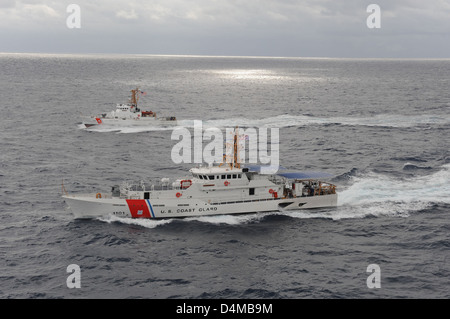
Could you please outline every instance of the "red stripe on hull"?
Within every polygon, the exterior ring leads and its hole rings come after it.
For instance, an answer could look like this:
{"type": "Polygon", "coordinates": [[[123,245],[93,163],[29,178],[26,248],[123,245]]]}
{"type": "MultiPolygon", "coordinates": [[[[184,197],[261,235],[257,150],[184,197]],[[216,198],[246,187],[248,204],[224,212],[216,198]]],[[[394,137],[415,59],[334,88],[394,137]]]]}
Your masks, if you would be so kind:
{"type": "Polygon", "coordinates": [[[131,199],[131,200],[127,199],[126,201],[128,205],[130,211],[133,218],[151,218],[150,212],[148,207],[146,201],[142,199],[134,199],[136,200],[131,199]]]}

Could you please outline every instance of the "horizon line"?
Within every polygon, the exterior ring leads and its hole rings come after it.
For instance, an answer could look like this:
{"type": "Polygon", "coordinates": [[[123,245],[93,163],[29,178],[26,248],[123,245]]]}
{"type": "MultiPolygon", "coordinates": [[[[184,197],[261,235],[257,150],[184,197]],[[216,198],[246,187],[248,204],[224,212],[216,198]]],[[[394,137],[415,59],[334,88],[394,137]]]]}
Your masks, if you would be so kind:
{"type": "Polygon", "coordinates": [[[321,56],[267,56],[263,55],[259,56],[251,55],[221,55],[199,54],[164,54],[142,53],[115,53],[95,52],[83,53],[79,52],[75,53],[63,52],[0,52],[0,55],[37,55],[60,56],[99,56],[103,55],[108,56],[127,56],[156,57],[175,57],[198,58],[242,58],[265,59],[309,59],[328,60],[332,59],[349,60],[450,60],[450,57],[343,57],[321,56]]]}

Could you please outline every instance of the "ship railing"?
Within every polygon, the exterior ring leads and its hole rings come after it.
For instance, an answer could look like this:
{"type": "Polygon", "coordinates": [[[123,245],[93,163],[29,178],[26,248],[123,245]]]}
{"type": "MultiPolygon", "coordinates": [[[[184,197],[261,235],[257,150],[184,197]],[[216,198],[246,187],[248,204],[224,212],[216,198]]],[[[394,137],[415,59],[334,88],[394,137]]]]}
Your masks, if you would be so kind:
{"type": "Polygon", "coordinates": [[[243,200],[224,201],[218,201],[210,202],[209,204],[213,205],[217,205],[234,204],[238,204],[252,202],[273,201],[271,200],[280,200],[283,198],[279,197],[277,198],[263,198],[259,199],[243,200]]]}
{"type": "Polygon", "coordinates": [[[152,184],[149,188],[150,191],[170,190],[175,189],[171,184],[152,184]]]}
{"type": "MultiPolygon", "coordinates": [[[[155,183],[144,183],[143,181],[139,182],[129,183],[124,181],[120,187],[120,194],[124,196],[131,192],[140,191],[145,191],[143,192],[152,191],[175,190],[185,189],[189,187],[181,187],[181,183],[177,180],[178,181],[174,181],[167,178],[168,179],[164,178],[161,180],[159,180],[155,183]]],[[[180,181],[191,181],[193,177],[186,177],[180,181]]]]}

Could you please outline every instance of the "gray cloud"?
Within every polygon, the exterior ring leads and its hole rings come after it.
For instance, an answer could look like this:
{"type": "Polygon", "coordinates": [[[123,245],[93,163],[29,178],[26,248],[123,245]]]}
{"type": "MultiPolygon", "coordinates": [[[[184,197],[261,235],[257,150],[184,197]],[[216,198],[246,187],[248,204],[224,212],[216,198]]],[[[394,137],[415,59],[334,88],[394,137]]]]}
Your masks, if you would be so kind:
{"type": "Polygon", "coordinates": [[[67,29],[65,21],[68,15],[66,8],[70,2],[45,0],[6,1],[0,1],[0,51],[82,52],[173,54],[252,55],[356,57],[450,57],[450,1],[443,0],[427,1],[411,0],[383,1],[373,1],[381,7],[381,29],[368,29],[366,23],[368,2],[357,0],[336,1],[330,0],[224,0],[220,1],[200,0],[107,1],[73,1],[81,6],[82,29],[67,29]]]}

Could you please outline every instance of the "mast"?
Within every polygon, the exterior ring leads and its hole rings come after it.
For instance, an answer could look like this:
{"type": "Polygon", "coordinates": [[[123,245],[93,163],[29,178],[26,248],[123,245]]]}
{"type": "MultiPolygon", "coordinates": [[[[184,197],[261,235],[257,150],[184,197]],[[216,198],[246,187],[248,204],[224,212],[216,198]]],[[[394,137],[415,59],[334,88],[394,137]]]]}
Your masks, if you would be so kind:
{"type": "Polygon", "coordinates": [[[131,95],[130,102],[131,106],[137,107],[138,102],[139,98],[139,93],[138,95],[139,91],[140,93],[139,88],[135,88],[137,89],[131,90],[131,95]]]}
{"type": "MultiPolygon", "coordinates": [[[[232,150],[233,154],[229,155],[225,154],[223,156],[223,162],[218,166],[220,167],[225,163],[229,164],[229,165],[231,169],[236,168],[241,168],[240,161],[238,161],[239,148],[238,143],[238,135],[239,129],[238,131],[238,126],[236,126],[233,137],[233,141],[232,150]],[[231,162],[228,162],[228,158],[229,160],[231,157],[231,162]]],[[[227,145],[227,149],[230,144],[231,143],[226,143],[227,145]]]]}
{"type": "Polygon", "coordinates": [[[232,168],[240,168],[240,162],[238,162],[238,126],[236,126],[235,131],[235,133],[233,139],[233,159],[232,168]]]}

